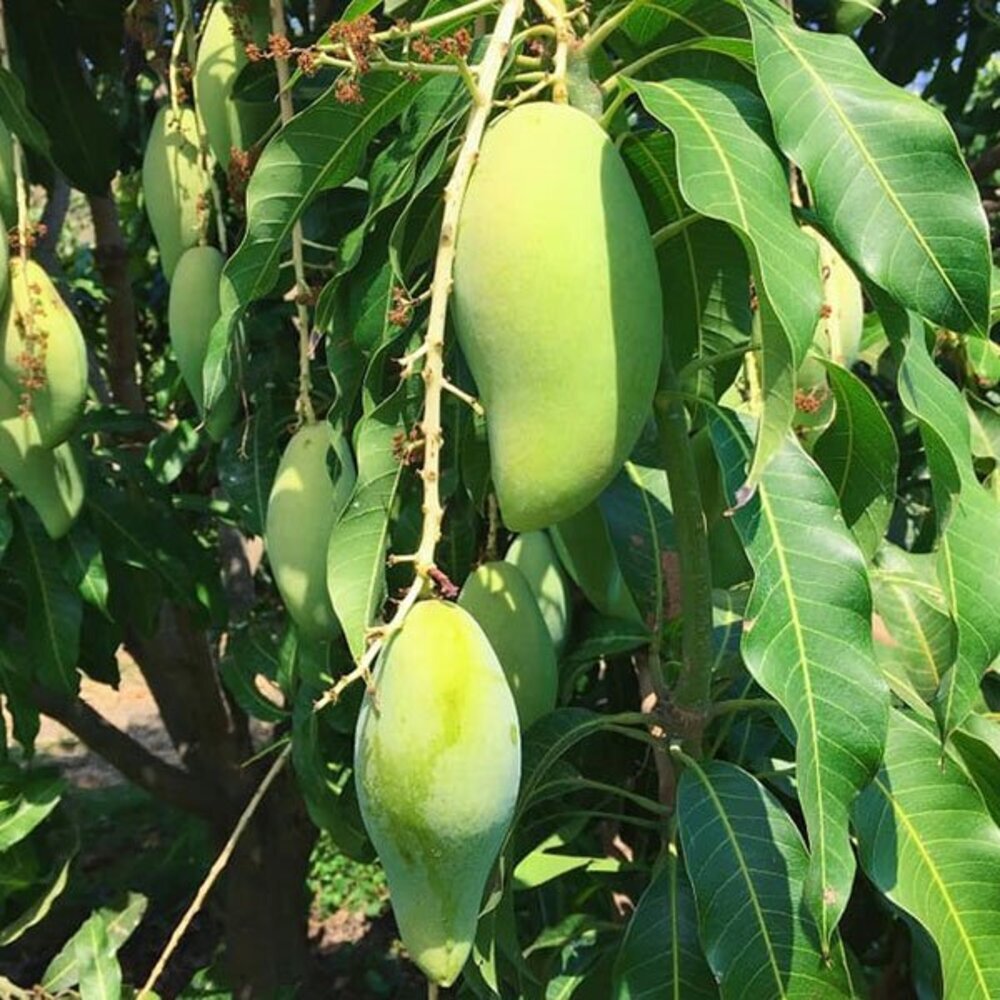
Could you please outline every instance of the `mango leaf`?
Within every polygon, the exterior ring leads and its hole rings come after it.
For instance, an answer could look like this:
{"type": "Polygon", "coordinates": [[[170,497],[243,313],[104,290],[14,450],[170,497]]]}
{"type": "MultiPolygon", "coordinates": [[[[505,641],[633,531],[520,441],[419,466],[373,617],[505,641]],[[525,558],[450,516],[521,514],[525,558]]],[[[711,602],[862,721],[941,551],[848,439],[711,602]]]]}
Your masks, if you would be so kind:
{"type": "Polygon", "coordinates": [[[358,476],[353,495],[334,527],[329,542],[327,583],[331,601],[353,656],[358,658],[364,653],[366,632],[380,613],[386,597],[386,563],[391,513],[405,465],[397,456],[396,449],[405,431],[401,410],[404,392],[402,387],[360,421],[355,431],[355,449],[358,465],[358,476]]]}
{"type": "Polygon", "coordinates": [[[655,635],[664,622],[677,613],[679,602],[675,539],[669,493],[664,471],[627,462],[622,471],[600,497],[599,502],[622,574],[644,622],[655,635]]]}
{"type": "Polygon", "coordinates": [[[876,619],[874,632],[876,657],[891,686],[898,692],[910,685],[921,699],[929,703],[940,686],[941,678],[955,659],[956,631],[943,593],[937,581],[935,554],[913,554],[886,542],[876,555],[875,566],[870,574],[876,619]]]}
{"type": "Polygon", "coordinates": [[[106,945],[104,952],[113,955],[126,942],[140,922],[146,910],[148,899],[139,893],[128,893],[125,903],[119,908],[103,907],[91,914],[74,935],[47,966],[42,978],[42,988],[50,993],[57,993],[68,989],[83,981],[83,968],[77,954],[77,938],[82,935],[85,941],[89,938],[89,926],[98,922],[103,926],[106,945]]]}
{"type": "MultiPolygon", "coordinates": [[[[40,886],[28,905],[15,917],[4,925],[0,926],[0,947],[5,947],[17,940],[32,927],[44,919],[49,913],[57,898],[61,895],[67,884],[70,870],[76,847],[72,851],[58,860],[45,880],[40,886]]],[[[6,911],[3,917],[7,918],[6,911]]]]}
{"type": "MultiPolygon", "coordinates": [[[[742,655],[752,676],[786,710],[796,729],[796,771],[799,795],[809,836],[811,861],[805,887],[807,903],[816,920],[825,947],[847,903],[856,867],[848,836],[848,810],[854,798],[872,777],[882,757],[890,694],[875,660],[871,634],[871,601],[864,558],[843,521],[833,488],[791,435],[765,471],[756,494],[732,516],[755,574],[742,643],[742,655]]],[[[728,496],[734,498],[742,480],[749,446],[736,421],[713,415],[709,425],[728,496]]]]}
{"type": "Polygon", "coordinates": [[[980,792],[995,822],[1000,823],[1000,722],[974,713],[969,715],[963,725],[952,733],[952,743],[960,758],[966,771],[980,792]]]}
{"type": "Polygon", "coordinates": [[[779,143],[787,155],[804,171],[821,224],[862,272],[903,305],[950,329],[985,334],[989,307],[990,257],[986,222],[977,190],[944,115],[917,95],[890,84],[873,69],[855,43],[846,37],[803,30],[777,5],[764,0],[742,0],[751,24],[760,86],[772,114],[779,143]]]}
{"type": "Polygon", "coordinates": [[[204,367],[205,407],[210,410],[219,400],[230,379],[230,345],[238,319],[249,304],[269,293],[278,281],[280,258],[295,222],[319,192],[350,180],[362,163],[369,144],[383,127],[398,117],[423,85],[392,74],[372,73],[360,82],[363,103],[342,104],[333,97],[332,88],[287,123],[268,143],[254,171],[247,192],[247,229],[239,248],[225,265],[220,287],[221,314],[211,333],[204,367]]]}
{"type": "Polygon", "coordinates": [[[5,68],[0,67],[0,117],[9,130],[18,136],[21,141],[41,155],[48,156],[50,148],[50,142],[43,126],[28,108],[23,86],[20,80],[5,68]]]}
{"type": "MultiPolygon", "coordinates": [[[[77,40],[64,12],[56,0],[33,0],[32,4],[11,4],[7,12],[15,31],[23,69],[28,106],[44,127],[49,139],[52,158],[73,186],[89,194],[104,194],[118,166],[119,140],[116,124],[102,106],[85,77],[77,52],[77,40]]],[[[30,139],[39,140],[36,133],[30,139]]]]}
{"type": "Polygon", "coordinates": [[[833,421],[816,442],[812,455],[837,492],[844,518],[866,557],[870,559],[878,548],[888,526],[895,499],[899,457],[895,436],[881,407],[865,384],[848,370],[831,362],[826,362],[827,376],[836,401],[836,413],[833,421]]]}
{"type": "Polygon", "coordinates": [[[62,544],[63,554],[63,573],[68,583],[76,589],[84,601],[106,613],[108,597],[108,580],[99,540],[85,520],[77,520],[62,544]]]}
{"type": "Polygon", "coordinates": [[[624,33],[635,43],[645,49],[650,48],[653,42],[661,46],[679,43],[689,39],[699,38],[706,39],[712,36],[726,36],[745,37],[748,33],[746,18],[736,5],[724,4],[705,4],[699,0],[647,0],[635,6],[623,24],[624,33]]]}
{"type": "Polygon", "coordinates": [[[869,878],[891,901],[917,919],[930,934],[940,954],[944,979],[944,996],[988,1000],[1000,995],[1000,883],[995,874],[1000,867],[1000,829],[990,816],[981,795],[959,765],[947,754],[943,756],[935,733],[900,711],[892,710],[884,763],[872,784],[862,794],[853,810],[861,863],[869,878]]]}
{"type": "Polygon", "coordinates": [[[120,966],[108,939],[106,927],[102,919],[96,915],[85,922],[73,938],[73,948],[79,971],[79,992],[81,1000],[108,1000],[121,995],[122,975],[120,966]]]}
{"type": "Polygon", "coordinates": [[[614,967],[614,997],[618,1000],[712,1000],[719,996],[719,989],[706,960],[699,938],[694,898],[688,878],[678,858],[676,850],[672,844],[663,862],[637,904],[621,941],[614,967]]]}
{"type": "Polygon", "coordinates": [[[810,859],[796,825],[772,795],[752,776],[735,765],[715,760],[702,764],[690,760],[678,784],[678,823],[685,861],[696,900],[705,952],[724,1000],[768,998],[803,998],[852,997],[856,995],[842,946],[834,935],[830,940],[828,959],[818,929],[802,898],[810,873],[810,859]]]}
{"type": "Polygon", "coordinates": [[[62,572],[59,550],[46,533],[34,511],[22,505],[15,508],[18,530],[11,547],[19,579],[27,598],[27,651],[40,683],[58,693],[75,695],[79,685],[77,664],[82,607],[80,595],[65,579],[62,572]]]}
{"type": "Polygon", "coordinates": [[[982,675],[1000,652],[1000,617],[995,613],[1000,604],[1000,547],[983,544],[983,539],[1000,537],[1000,504],[977,480],[970,453],[970,431],[964,400],[955,386],[934,364],[927,350],[921,322],[882,301],[878,303],[891,340],[902,355],[898,371],[898,388],[903,406],[918,420],[932,480],[938,527],[938,577],[957,628],[957,646],[954,664],[946,673],[934,705],[943,737],[947,737],[968,714],[977,698],[982,675]]]}
{"type": "MultiPolygon", "coordinates": [[[[727,225],[705,219],[682,228],[675,236],[660,243],[656,250],[668,326],[664,331],[674,367],[678,371],[691,360],[726,351],[748,342],[753,327],[749,292],[750,274],[745,252],[738,238],[727,225]]],[[[654,233],[686,216],[687,212],[677,176],[675,142],[669,133],[650,132],[627,136],[620,150],[630,170],[654,233]]],[[[712,384],[712,370],[704,367],[699,374],[699,389],[716,398],[725,385],[712,384]]]]}
{"type": "Polygon", "coordinates": [[[277,676],[278,660],[274,655],[275,637],[267,627],[252,624],[231,635],[219,671],[225,686],[248,715],[265,722],[279,723],[289,718],[290,712],[267,697],[257,688],[256,677],[260,675],[274,682],[277,676]]]}
{"type": "Polygon", "coordinates": [[[0,770],[0,852],[5,851],[28,836],[36,827],[48,817],[58,804],[66,784],[56,771],[48,768],[23,772],[11,765],[5,765],[0,770]]]}
{"type": "Polygon", "coordinates": [[[250,533],[263,536],[268,500],[280,457],[277,441],[280,427],[284,420],[275,418],[273,401],[270,392],[260,393],[257,407],[244,423],[235,426],[222,442],[218,459],[218,474],[223,493],[238,512],[241,522],[250,533]]]}
{"type": "Polygon", "coordinates": [[[697,212],[732,225],[744,241],[753,272],[760,308],[762,349],[758,358],[762,409],[755,455],[748,474],[749,484],[756,484],[768,461],[781,446],[794,414],[794,376],[808,349],[823,304],[817,244],[796,225],[790,208],[786,176],[771,133],[767,109],[758,96],[739,85],[715,81],[673,79],[654,83],[622,81],[637,93],[647,110],[673,132],[677,148],[677,171],[684,200],[697,212]]]}

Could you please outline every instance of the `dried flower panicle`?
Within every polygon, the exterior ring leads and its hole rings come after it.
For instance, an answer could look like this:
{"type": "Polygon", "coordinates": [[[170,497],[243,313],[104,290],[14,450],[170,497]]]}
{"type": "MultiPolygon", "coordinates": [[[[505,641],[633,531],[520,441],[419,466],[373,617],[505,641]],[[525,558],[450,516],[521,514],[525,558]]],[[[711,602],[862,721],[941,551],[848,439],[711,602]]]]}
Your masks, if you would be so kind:
{"type": "Polygon", "coordinates": [[[359,104],[364,103],[364,97],[360,85],[355,78],[339,80],[336,84],[334,90],[334,96],[338,103],[345,104],[359,104]]]}

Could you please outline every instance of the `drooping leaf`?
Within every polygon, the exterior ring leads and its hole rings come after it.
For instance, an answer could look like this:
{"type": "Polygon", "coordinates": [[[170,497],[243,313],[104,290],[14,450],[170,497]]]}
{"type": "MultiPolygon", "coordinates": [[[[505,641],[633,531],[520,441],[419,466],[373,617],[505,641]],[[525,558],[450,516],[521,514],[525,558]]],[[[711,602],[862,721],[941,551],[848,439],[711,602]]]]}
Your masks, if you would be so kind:
{"type": "Polygon", "coordinates": [[[761,412],[754,458],[748,480],[755,485],[770,458],[781,446],[794,414],[794,376],[809,346],[822,303],[817,245],[795,224],[790,207],[786,177],[774,143],[766,107],[760,98],[742,86],[714,81],[673,79],[654,83],[626,82],[639,96],[647,110],[671,130],[676,141],[678,182],[685,200],[696,212],[730,224],[743,238],[754,276],[760,309],[761,349],[758,357],[761,388],[761,412]]]}
{"type": "Polygon", "coordinates": [[[278,280],[281,255],[296,220],[320,191],[347,182],[362,163],[367,148],[378,132],[402,113],[423,85],[389,73],[374,73],[362,78],[363,103],[340,104],[329,91],[292,119],[268,143],[256,167],[247,191],[247,230],[239,248],[225,266],[220,287],[221,316],[212,330],[204,366],[205,406],[211,410],[229,382],[230,346],[236,324],[248,304],[270,292],[278,280]]]}
{"type": "Polygon", "coordinates": [[[946,118],[927,101],[888,82],[872,68],[854,42],[843,36],[806,31],[796,26],[787,12],[767,0],[742,0],[752,28],[760,86],[772,114],[779,143],[792,161],[800,166],[811,191],[820,221],[860,270],[903,305],[952,330],[985,333],[987,326],[990,268],[987,228],[977,192],[946,118]]]}
{"type": "MultiPolygon", "coordinates": [[[[847,904],[856,864],[847,834],[850,803],[875,773],[883,750],[889,703],[888,689],[875,661],[871,633],[871,599],[864,558],[841,516],[837,498],[826,478],[793,437],[788,437],[768,467],[754,496],[732,516],[756,575],[741,642],[744,661],[757,682],[782,705],[795,726],[797,787],[809,836],[811,863],[804,891],[824,943],[828,943],[847,904]]],[[[735,498],[749,453],[746,440],[735,421],[713,416],[709,425],[729,498],[735,498]]]]}
{"type": "Polygon", "coordinates": [[[41,987],[51,993],[57,993],[70,988],[82,981],[81,964],[76,953],[76,937],[84,932],[92,922],[100,921],[104,928],[104,935],[108,950],[113,955],[127,941],[144,916],[148,901],[144,895],[129,892],[122,907],[103,907],[92,914],[47,966],[42,978],[41,987]]]}
{"type": "Polygon", "coordinates": [[[332,603],[353,655],[360,658],[365,648],[367,631],[380,612],[386,596],[385,575],[391,513],[405,465],[396,451],[406,431],[401,412],[403,392],[399,390],[359,421],[354,437],[358,464],[358,478],[351,500],[335,525],[329,542],[327,582],[332,603]]]}
{"type": "Polygon", "coordinates": [[[66,784],[56,771],[49,769],[42,769],[23,772],[11,765],[0,766],[0,852],[5,851],[28,836],[35,828],[49,816],[58,804],[66,784]]]}
{"type": "Polygon", "coordinates": [[[75,851],[74,850],[58,860],[49,874],[22,911],[0,927],[0,947],[5,947],[17,940],[31,928],[40,922],[47,916],[55,902],[65,889],[68,881],[70,869],[75,851]]]}
{"type": "Polygon", "coordinates": [[[79,973],[79,992],[81,1000],[107,1000],[121,995],[122,977],[121,969],[109,940],[106,925],[99,914],[93,914],[73,936],[73,950],[79,973]]]}
{"type": "Polygon", "coordinates": [[[688,878],[672,845],[632,914],[622,939],[615,962],[614,985],[616,1000],[710,1000],[719,996],[719,989],[703,952],[699,937],[694,898],[688,878]]]}
{"type": "Polygon", "coordinates": [[[76,588],[83,600],[106,613],[108,596],[108,582],[99,540],[86,521],[78,520],[73,526],[62,545],[64,553],[63,564],[64,576],[70,585],[76,588]]]}
{"type": "Polygon", "coordinates": [[[21,505],[16,508],[18,530],[12,545],[12,556],[18,568],[18,576],[27,598],[27,652],[39,682],[57,693],[75,695],[79,685],[77,665],[82,607],[81,596],[63,577],[59,549],[48,536],[33,510],[21,505]]]}
{"type": "Polygon", "coordinates": [[[234,427],[223,441],[219,451],[218,466],[220,484],[225,495],[237,510],[247,531],[259,536],[263,536],[268,500],[280,457],[277,443],[281,421],[275,417],[273,404],[270,393],[263,393],[255,410],[244,423],[234,427]]]}
{"type": "MultiPolygon", "coordinates": [[[[749,290],[750,274],[744,249],[728,225],[705,219],[682,228],[675,236],[659,244],[657,254],[667,320],[665,336],[674,367],[679,371],[689,361],[732,349],[749,341],[752,325],[749,290]]],[[[678,182],[674,141],[670,134],[650,132],[629,136],[622,145],[622,153],[634,179],[654,233],[688,214],[678,182]]],[[[708,384],[711,369],[701,370],[699,388],[707,388],[714,397],[724,386],[708,384]]]]}
{"type": "Polygon", "coordinates": [[[872,558],[887,529],[895,498],[899,456],[895,437],[885,415],[868,388],[851,372],[829,361],[826,365],[829,382],[836,401],[836,414],[834,420],[819,438],[813,450],[813,456],[837,492],[844,518],[867,558],[872,558]]]}
{"type": "Polygon", "coordinates": [[[1000,994],[1000,883],[995,876],[1000,867],[1000,829],[990,815],[978,791],[956,762],[943,753],[934,733],[900,711],[892,710],[884,763],[871,785],[862,794],[853,810],[861,862],[870,880],[897,905],[917,919],[932,936],[941,957],[945,996],[989,1000],[1000,994]]]}
{"type": "Polygon", "coordinates": [[[826,958],[817,927],[803,899],[805,885],[810,876],[810,860],[798,829],[777,801],[753,776],[734,765],[716,760],[702,764],[691,761],[685,769],[678,786],[678,821],[685,862],[696,899],[705,953],[724,1000],[762,1000],[766,998],[801,998],[805,1000],[856,996],[841,944],[833,935],[826,958]]]}
{"type": "Polygon", "coordinates": [[[918,420],[932,480],[938,530],[938,578],[957,629],[957,645],[954,663],[945,675],[934,706],[944,737],[963,721],[978,694],[981,676],[1000,652],[1000,617],[995,612],[1000,603],[1000,547],[982,544],[985,538],[1000,537],[1000,503],[977,480],[970,453],[970,430],[964,402],[955,385],[936,367],[927,350],[922,323],[881,301],[879,307],[900,357],[897,384],[903,406],[918,420]]]}
{"type": "Polygon", "coordinates": [[[220,668],[220,675],[226,687],[249,716],[270,723],[279,723],[289,718],[289,711],[266,696],[258,689],[256,679],[259,674],[273,683],[277,677],[278,658],[274,654],[276,639],[269,627],[253,623],[231,635],[220,668]]]}
{"type": "Polygon", "coordinates": [[[23,86],[20,80],[5,68],[0,67],[0,118],[11,132],[17,135],[22,142],[42,155],[48,155],[50,145],[48,136],[43,126],[28,108],[23,86]]]}

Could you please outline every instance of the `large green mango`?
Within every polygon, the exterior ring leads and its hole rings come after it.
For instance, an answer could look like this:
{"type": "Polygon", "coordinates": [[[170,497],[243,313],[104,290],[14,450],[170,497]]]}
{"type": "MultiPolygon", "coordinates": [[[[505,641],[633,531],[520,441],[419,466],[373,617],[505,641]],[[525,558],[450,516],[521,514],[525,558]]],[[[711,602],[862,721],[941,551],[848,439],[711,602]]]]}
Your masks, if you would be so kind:
{"type": "Polygon", "coordinates": [[[230,385],[210,414],[204,415],[203,370],[211,330],[220,313],[219,284],[225,258],[216,248],[207,246],[197,246],[184,251],[177,264],[171,284],[168,308],[169,335],[183,379],[206,423],[206,429],[213,440],[219,440],[228,428],[238,408],[239,399],[234,386],[230,385]]]}
{"type": "Polygon", "coordinates": [[[0,380],[0,472],[25,498],[37,512],[48,534],[54,539],[65,535],[78,515],[84,499],[85,481],[77,455],[70,443],[64,442],[52,450],[42,445],[36,419],[31,415],[21,416],[19,395],[0,380]]]}
{"type": "Polygon", "coordinates": [[[593,500],[613,478],[634,445],[651,408],[662,350],[662,309],[658,273],[647,221],[623,161],[602,129],[586,114],[570,107],[541,102],[523,105],[504,115],[487,131],[458,224],[453,302],[456,331],[486,409],[493,477],[504,522],[515,531],[543,528],[573,515],[593,500]]]}
{"type": "Polygon", "coordinates": [[[10,261],[10,302],[0,332],[0,376],[15,393],[29,392],[30,408],[36,421],[41,444],[51,448],[66,440],[81,416],[87,393],[88,373],[86,346],[77,321],[42,267],[30,259],[25,269],[19,257],[10,261]]]}
{"type": "Polygon", "coordinates": [[[457,601],[479,624],[497,655],[512,691],[517,708],[522,730],[526,730],[534,721],[555,709],[558,693],[558,666],[552,641],[530,585],[519,569],[509,562],[488,562],[477,568],[467,579],[457,601]]]}
{"type": "Polygon", "coordinates": [[[14,153],[12,135],[2,119],[0,119],[0,216],[3,222],[3,230],[9,230],[17,224],[16,176],[14,168],[14,153]]]}
{"type": "MultiPolygon", "coordinates": [[[[194,81],[195,96],[211,149],[223,169],[228,169],[231,149],[245,150],[262,136],[276,116],[276,106],[263,102],[233,101],[232,94],[236,79],[248,62],[243,41],[237,35],[229,2],[218,1],[213,6],[204,28],[198,50],[194,81]]],[[[262,47],[266,47],[268,24],[266,5],[257,2],[249,14],[240,14],[240,32],[262,47]]]]}
{"type": "Polygon", "coordinates": [[[547,534],[541,530],[518,535],[507,550],[505,560],[518,568],[524,576],[532,590],[548,630],[556,652],[560,654],[565,647],[571,625],[572,599],[568,581],[560,565],[554,548],[547,534]]]}
{"type": "Polygon", "coordinates": [[[183,107],[177,115],[167,106],[158,111],[153,123],[143,159],[142,182],[146,210],[159,248],[162,267],[167,280],[171,280],[182,253],[199,242],[208,210],[208,178],[199,161],[199,139],[195,111],[183,107]]]}
{"type": "Polygon", "coordinates": [[[354,461],[345,438],[323,421],[300,427],[288,444],[280,462],[269,498],[265,529],[265,543],[275,582],[288,611],[298,628],[310,638],[329,639],[340,630],[329,598],[326,581],[328,540],[336,519],[349,500],[356,480],[354,461]],[[331,480],[326,459],[332,446],[339,465],[336,481],[331,480]]]}
{"type": "Polygon", "coordinates": [[[417,603],[380,654],[374,677],[375,695],[366,695],[357,723],[355,746],[356,781],[363,819],[386,871],[393,908],[405,948],[429,979],[448,986],[457,978],[471,951],[484,887],[511,822],[520,782],[520,735],[516,707],[499,661],[481,629],[465,610],[439,601],[417,603]]]}

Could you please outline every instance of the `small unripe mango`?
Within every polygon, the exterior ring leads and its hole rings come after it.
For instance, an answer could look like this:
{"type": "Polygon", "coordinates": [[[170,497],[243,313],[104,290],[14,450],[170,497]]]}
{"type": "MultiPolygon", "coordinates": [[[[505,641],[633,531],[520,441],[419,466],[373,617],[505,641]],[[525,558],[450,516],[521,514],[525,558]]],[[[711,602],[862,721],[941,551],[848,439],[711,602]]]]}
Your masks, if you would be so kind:
{"type": "Polygon", "coordinates": [[[551,638],[528,581],[517,567],[507,562],[488,562],[477,568],[467,579],[457,601],[479,624],[497,655],[513,694],[522,730],[526,730],[534,721],[555,709],[558,693],[558,667],[551,638]]]}
{"type": "Polygon", "coordinates": [[[39,516],[47,533],[54,539],[66,534],[79,513],[84,499],[85,482],[81,464],[71,444],[65,441],[52,450],[42,444],[35,416],[21,414],[19,396],[0,380],[0,473],[22,494],[39,516]]]}
{"type": "Polygon", "coordinates": [[[556,653],[560,654],[565,647],[571,625],[572,601],[569,583],[559,563],[558,557],[548,536],[543,530],[519,534],[511,544],[504,559],[518,568],[524,576],[532,590],[550,635],[556,653]]]}
{"type": "Polygon", "coordinates": [[[171,280],[182,253],[199,242],[208,206],[208,178],[199,161],[199,139],[196,115],[193,109],[183,108],[176,115],[170,107],[163,107],[157,113],[152,125],[143,160],[142,184],[146,210],[159,248],[162,267],[167,280],[171,280]]]}
{"type": "Polygon", "coordinates": [[[30,410],[36,421],[41,445],[52,448],[67,438],[80,418],[86,398],[88,375],[86,346],[77,321],[42,267],[30,259],[25,269],[19,257],[10,261],[10,304],[0,334],[0,376],[14,392],[30,396],[30,410]]]}
{"type": "Polygon", "coordinates": [[[228,169],[232,147],[245,150],[262,136],[276,116],[274,106],[263,102],[256,103],[233,100],[232,93],[238,76],[248,62],[245,50],[245,39],[266,47],[268,28],[266,5],[257,2],[248,13],[239,13],[240,23],[235,25],[229,3],[219,1],[212,7],[199,44],[194,80],[195,97],[211,149],[224,170],[228,169]]]}
{"type": "Polygon", "coordinates": [[[481,629],[465,610],[439,601],[417,603],[380,654],[374,677],[375,696],[366,695],[356,726],[355,773],[363,820],[387,873],[392,905],[403,941],[413,959],[431,981],[447,986],[456,980],[471,951],[484,887],[513,817],[520,779],[520,736],[516,708],[500,663],[481,629]]]}
{"type": "Polygon", "coordinates": [[[356,480],[354,461],[345,438],[323,421],[301,427],[288,444],[280,462],[268,502],[265,530],[265,544],[276,585],[290,615],[298,628],[310,638],[327,639],[337,634],[340,626],[331,605],[326,582],[328,540],[336,519],[349,500],[356,480]],[[332,446],[339,464],[339,470],[335,481],[329,477],[327,458],[332,446]]]}
{"type": "Polygon", "coordinates": [[[623,160],[599,125],[584,113],[567,106],[542,102],[523,105],[500,117],[487,132],[468,189],[458,227],[455,265],[454,316],[457,334],[485,405],[493,475],[503,519],[512,530],[525,531],[549,526],[580,511],[611,481],[634,445],[651,409],[663,342],[661,293],[654,251],[642,207],[623,160]]]}

